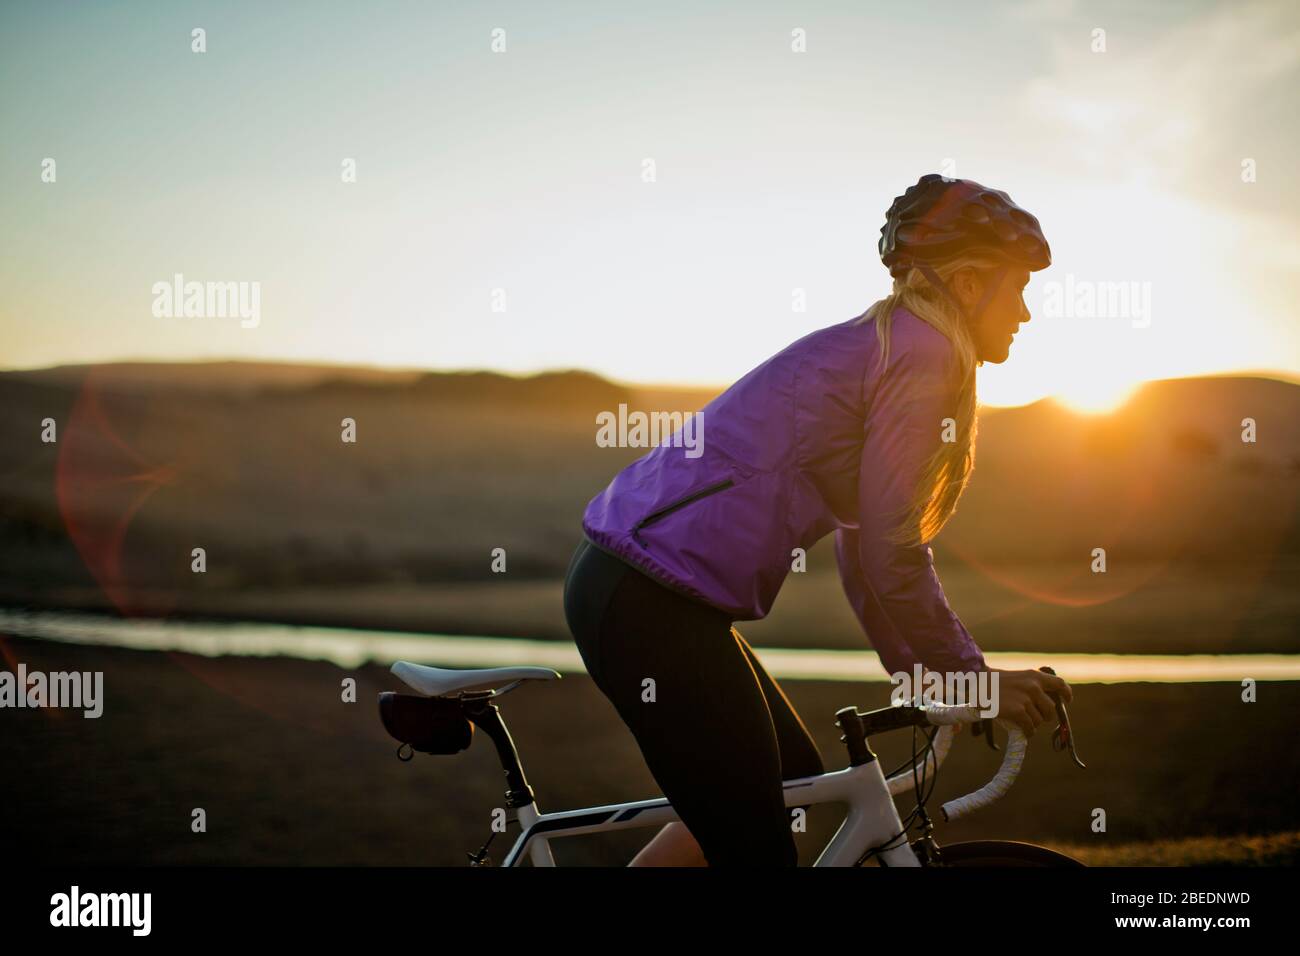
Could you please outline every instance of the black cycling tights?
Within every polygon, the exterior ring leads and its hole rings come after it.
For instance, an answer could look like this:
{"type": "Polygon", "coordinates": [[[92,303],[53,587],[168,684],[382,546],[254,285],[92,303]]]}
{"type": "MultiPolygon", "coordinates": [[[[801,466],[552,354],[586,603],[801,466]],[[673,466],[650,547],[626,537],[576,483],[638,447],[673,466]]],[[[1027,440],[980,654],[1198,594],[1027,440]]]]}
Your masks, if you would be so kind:
{"type": "Polygon", "coordinates": [[[564,600],[567,622],[589,673],[635,737],[651,774],[700,846],[710,866],[797,866],[798,855],[781,781],[825,772],[818,748],[792,706],[725,613],[679,594],[584,540],[573,555],[566,578],[564,600]],[[646,679],[653,679],[653,693],[647,691],[646,679]]]}

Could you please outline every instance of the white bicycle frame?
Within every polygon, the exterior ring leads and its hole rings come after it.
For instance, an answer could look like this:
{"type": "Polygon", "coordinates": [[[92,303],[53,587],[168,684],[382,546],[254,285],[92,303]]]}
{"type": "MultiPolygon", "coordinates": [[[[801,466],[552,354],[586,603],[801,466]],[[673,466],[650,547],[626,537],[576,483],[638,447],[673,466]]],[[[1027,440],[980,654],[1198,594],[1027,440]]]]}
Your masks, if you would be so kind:
{"type": "MultiPolygon", "coordinates": [[[[904,826],[891,797],[911,789],[915,780],[911,766],[885,780],[878,759],[837,771],[785,781],[784,794],[787,807],[844,802],[849,807],[843,823],[813,865],[819,867],[853,867],[872,849],[883,866],[916,867],[921,865],[902,831],[904,826]]],[[[519,808],[518,817],[522,830],[502,865],[519,866],[527,856],[534,866],[556,866],[549,841],[559,838],[665,824],[680,818],[665,798],[553,813],[541,813],[535,803],[519,808]]],[[[1026,740],[1022,731],[1011,728],[1002,766],[990,783],[971,794],[942,805],[945,818],[950,820],[990,803],[1002,796],[1014,781],[1022,765],[1026,740]]],[[[932,704],[924,708],[932,724],[941,725],[927,758],[926,775],[935,772],[945,757],[954,735],[952,724],[979,720],[978,707],[932,704]]]]}
{"type": "MultiPolygon", "coordinates": [[[[918,775],[936,773],[950,747],[956,723],[974,723],[982,718],[979,706],[932,703],[914,708],[907,718],[913,723],[919,717],[939,729],[924,756],[925,768],[909,766],[886,780],[861,724],[857,729],[858,756],[847,769],[783,782],[786,807],[839,803],[849,806],[844,822],[813,865],[824,867],[853,867],[871,850],[884,866],[919,866],[892,798],[912,788],[918,775]]],[[[528,800],[517,807],[517,819],[523,829],[502,865],[519,866],[528,858],[535,866],[556,866],[550,843],[560,838],[666,824],[681,819],[666,798],[543,814],[526,785],[503,723],[499,725],[498,747],[507,747],[528,800]]],[[[529,666],[465,671],[454,671],[397,661],[391,671],[424,696],[443,696],[478,686],[506,686],[490,694],[494,698],[527,679],[553,679],[560,674],[545,668],[529,666]]],[[[943,818],[950,820],[995,801],[1009,789],[1022,767],[1026,742],[1023,732],[1010,726],[1003,763],[994,778],[980,790],[942,805],[943,818]]]]}

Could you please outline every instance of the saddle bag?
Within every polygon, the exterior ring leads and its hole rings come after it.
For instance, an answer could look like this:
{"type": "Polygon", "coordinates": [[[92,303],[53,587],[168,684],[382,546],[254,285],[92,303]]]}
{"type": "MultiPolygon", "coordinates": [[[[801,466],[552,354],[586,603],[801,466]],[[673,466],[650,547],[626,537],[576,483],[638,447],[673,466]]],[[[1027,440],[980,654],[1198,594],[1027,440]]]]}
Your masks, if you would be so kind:
{"type": "Polygon", "coordinates": [[[393,738],[419,752],[438,755],[456,754],[468,748],[472,740],[473,725],[463,713],[459,700],[443,697],[430,697],[383,692],[379,696],[379,707],[382,724],[393,738]]]}

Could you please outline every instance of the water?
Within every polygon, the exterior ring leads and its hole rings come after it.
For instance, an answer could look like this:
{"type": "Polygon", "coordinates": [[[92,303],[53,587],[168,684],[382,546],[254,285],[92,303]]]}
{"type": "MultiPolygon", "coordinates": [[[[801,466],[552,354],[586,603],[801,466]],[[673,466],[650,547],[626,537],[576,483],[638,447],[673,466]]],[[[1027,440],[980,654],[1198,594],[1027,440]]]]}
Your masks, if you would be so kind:
{"type": "MultiPolygon", "coordinates": [[[[349,670],[370,661],[387,665],[398,659],[454,668],[536,665],[567,673],[586,672],[575,647],[568,642],[473,636],[426,634],[257,623],[221,623],[110,618],[96,615],[41,611],[31,612],[0,608],[0,635],[156,651],[174,651],[206,656],[279,656],[328,661],[349,670]]],[[[1048,665],[1072,683],[1178,682],[1300,681],[1300,654],[1152,655],[992,652],[984,655],[990,666],[1005,669],[1029,669],[1048,665]]],[[[874,652],[761,647],[757,649],[770,674],[779,679],[888,682],[874,652]]]]}

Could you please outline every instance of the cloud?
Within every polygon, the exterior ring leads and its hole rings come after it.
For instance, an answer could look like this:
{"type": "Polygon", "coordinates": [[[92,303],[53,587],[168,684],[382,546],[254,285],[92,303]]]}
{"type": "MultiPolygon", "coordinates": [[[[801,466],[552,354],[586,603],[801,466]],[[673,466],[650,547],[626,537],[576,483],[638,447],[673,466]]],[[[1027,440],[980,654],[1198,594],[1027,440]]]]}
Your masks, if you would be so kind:
{"type": "Polygon", "coordinates": [[[1040,22],[1065,20],[1073,16],[1078,8],[1077,0],[1028,0],[1025,2],[1012,4],[1004,10],[1004,14],[1010,19],[1018,21],[1040,22]]]}
{"type": "Polygon", "coordinates": [[[1145,166],[1187,177],[1197,160],[1234,142],[1248,142],[1258,104],[1270,95],[1293,87],[1300,64],[1300,9],[1294,3],[1256,2],[1221,7],[1156,33],[1147,26],[1130,28],[1121,15],[1096,17],[1097,24],[1085,24],[1075,17],[1068,37],[1059,26],[1054,29],[1051,72],[1032,80],[1023,91],[1022,108],[1028,120],[1055,125],[1079,147],[1073,153],[1083,165],[1113,172],[1145,166]],[[1097,25],[1107,30],[1107,52],[1090,52],[1091,30],[1097,25]]]}

